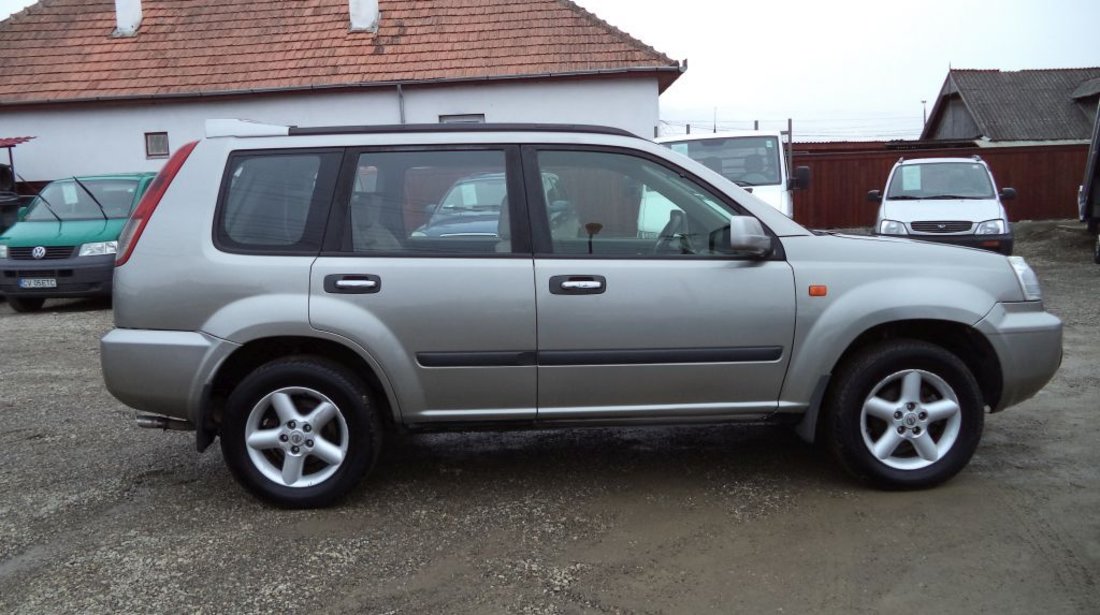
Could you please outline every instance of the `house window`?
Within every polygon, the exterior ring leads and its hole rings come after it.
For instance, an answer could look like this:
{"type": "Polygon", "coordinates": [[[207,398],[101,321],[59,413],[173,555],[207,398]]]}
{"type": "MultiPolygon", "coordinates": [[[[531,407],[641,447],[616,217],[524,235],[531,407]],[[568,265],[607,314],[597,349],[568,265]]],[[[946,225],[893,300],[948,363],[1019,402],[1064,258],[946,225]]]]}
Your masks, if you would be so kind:
{"type": "Polygon", "coordinates": [[[453,123],[466,124],[485,123],[485,114],[456,114],[454,115],[439,115],[439,123],[453,123]]]}
{"type": "Polygon", "coordinates": [[[150,133],[145,133],[145,146],[147,158],[167,158],[170,154],[168,136],[168,132],[154,132],[150,133]]]}

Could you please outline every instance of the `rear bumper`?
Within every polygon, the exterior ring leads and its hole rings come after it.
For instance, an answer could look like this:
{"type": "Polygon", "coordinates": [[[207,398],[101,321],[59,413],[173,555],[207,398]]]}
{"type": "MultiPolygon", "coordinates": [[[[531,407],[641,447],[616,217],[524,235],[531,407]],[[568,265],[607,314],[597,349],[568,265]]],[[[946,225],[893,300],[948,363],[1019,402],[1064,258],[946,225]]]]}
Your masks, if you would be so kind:
{"type": "Polygon", "coordinates": [[[1022,302],[1018,303],[1000,303],[975,327],[987,337],[997,355],[1002,368],[1003,383],[1001,399],[994,411],[998,411],[1031,398],[1049,382],[1059,367],[1062,359],[1062,322],[1056,317],[1044,311],[1041,302],[1022,302]]]}
{"type": "Polygon", "coordinates": [[[204,388],[217,367],[239,345],[203,333],[176,331],[125,329],[114,329],[101,339],[101,366],[105,383],[109,392],[124,404],[137,409],[187,420],[197,424],[204,388]]]}
{"type": "Polygon", "coordinates": [[[6,259],[0,262],[0,294],[7,296],[34,298],[67,298],[74,297],[111,296],[115,255],[104,255],[63,259],[35,261],[6,259]],[[55,288],[24,288],[20,286],[20,279],[52,279],[57,283],[55,288]]]}

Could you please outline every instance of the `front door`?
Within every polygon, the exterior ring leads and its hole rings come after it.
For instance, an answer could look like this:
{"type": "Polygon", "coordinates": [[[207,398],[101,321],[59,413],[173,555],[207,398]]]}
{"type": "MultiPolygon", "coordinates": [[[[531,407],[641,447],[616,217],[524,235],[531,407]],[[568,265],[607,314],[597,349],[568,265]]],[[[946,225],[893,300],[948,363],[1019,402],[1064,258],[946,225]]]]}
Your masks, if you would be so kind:
{"type": "Polygon", "coordinates": [[[673,418],[677,419],[761,416],[775,410],[793,339],[795,309],[793,272],[780,255],[763,261],[732,253],[728,247],[729,216],[737,210],[723,197],[657,160],[612,150],[547,148],[524,148],[524,160],[528,179],[539,173],[543,182],[527,181],[535,245],[535,288],[538,317],[538,419],[544,421],[673,418]],[[545,190],[546,177],[554,178],[555,196],[545,190]]]}

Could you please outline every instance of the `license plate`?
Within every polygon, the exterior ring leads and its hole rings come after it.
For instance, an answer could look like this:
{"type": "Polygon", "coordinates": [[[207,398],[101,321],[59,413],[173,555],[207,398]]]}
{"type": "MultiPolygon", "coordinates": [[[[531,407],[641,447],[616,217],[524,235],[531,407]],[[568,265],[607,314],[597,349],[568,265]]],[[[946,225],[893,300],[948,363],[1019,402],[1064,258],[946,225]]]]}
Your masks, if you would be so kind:
{"type": "Polygon", "coordinates": [[[55,288],[57,287],[57,281],[53,278],[22,278],[18,281],[21,288],[28,289],[55,288]]]}

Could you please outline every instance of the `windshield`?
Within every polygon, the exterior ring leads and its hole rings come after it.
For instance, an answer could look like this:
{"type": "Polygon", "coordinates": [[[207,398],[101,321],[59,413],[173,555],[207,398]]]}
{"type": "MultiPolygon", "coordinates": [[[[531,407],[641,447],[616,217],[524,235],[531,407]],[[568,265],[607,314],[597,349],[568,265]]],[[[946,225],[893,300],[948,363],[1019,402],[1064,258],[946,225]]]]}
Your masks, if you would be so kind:
{"type": "Polygon", "coordinates": [[[887,199],[994,199],[993,187],[986,166],[977,162],[943,162],[901,165],[893,174],[887,192],[887,199]]]}
{"type": "Polygon", "coordinates": [[[103,212],[109,218],[127,218],[131,212],[138,180],[100,179],[80,179],[84,187],[71,179],[50,182],[32,202],[29,210],[24,219],[30,221],[80,220],[91,219],[103,219],[103,212]],[[103,210],[102,214],[96,203],[97,199],[103,210]],[[94,195],[94,200],[84,188],[94,195]]]}
{"type": "Polygon", "coordinates": [[[666,143],[672,150],[685,155],[701,163],[741,186],[777,185],[781,183],[780,164],[780,150],[778,140],[775,136],[745,136],[741,137],[712,138],[681,141],[666,143]]]}

